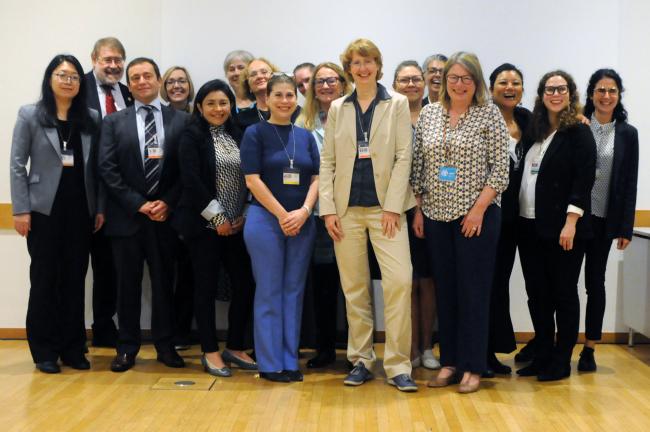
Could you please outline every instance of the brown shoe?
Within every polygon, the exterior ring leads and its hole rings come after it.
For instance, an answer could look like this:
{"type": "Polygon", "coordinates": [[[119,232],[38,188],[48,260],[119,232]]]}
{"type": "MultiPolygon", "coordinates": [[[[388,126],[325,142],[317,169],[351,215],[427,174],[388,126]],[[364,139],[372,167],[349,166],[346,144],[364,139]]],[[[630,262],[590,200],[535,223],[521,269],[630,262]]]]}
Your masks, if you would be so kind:
{"type": "Polygon", "coordinates": [[[433,378],[427,383],[427,387],[437,388],[440,387],[444,387],[455,384],[459,383],[459,378],[454,368],[447,367],[443,367],[443,369],[451,369],[453,370],[452,374],[446,377],[440,377],[440,373],[435,377],[433,378]]]}
{"type": "Polygon", "coordinates": [[[480,378],[479,378],[472,382],[470,377],[470,381],[469,381],[465,383],[461,383],[458,388],[458,392],[462,394],[472,393],[478,391],[480,387],[480,378]]]}

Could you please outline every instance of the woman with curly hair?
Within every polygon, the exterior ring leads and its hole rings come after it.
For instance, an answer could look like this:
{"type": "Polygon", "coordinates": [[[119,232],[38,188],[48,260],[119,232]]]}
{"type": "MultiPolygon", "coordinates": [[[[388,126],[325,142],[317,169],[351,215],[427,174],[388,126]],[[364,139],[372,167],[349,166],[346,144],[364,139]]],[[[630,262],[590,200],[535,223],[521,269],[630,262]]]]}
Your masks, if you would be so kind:
{"type": "Polygon", "coordinates": [[[531,317],[535,329],[536,351],[534,362],[517,372],[523,376],[536,376],[539,381],[559,380],[569,376],[571,355],[577,340],[579,324],[579,302],[577,286],[587,239],[591,238],[591,192],[595,175],[596,148],[593,136],[588,126],[581,124],[579,117],[580,109],[575,82],[568,73],[559,70],[546,73],[539,82],[529,135],[525,139],[525,159],[519,196],[520,258],[530,305],[531,317]],[[554,336],[557,321],[557,342],[554,336]]]}

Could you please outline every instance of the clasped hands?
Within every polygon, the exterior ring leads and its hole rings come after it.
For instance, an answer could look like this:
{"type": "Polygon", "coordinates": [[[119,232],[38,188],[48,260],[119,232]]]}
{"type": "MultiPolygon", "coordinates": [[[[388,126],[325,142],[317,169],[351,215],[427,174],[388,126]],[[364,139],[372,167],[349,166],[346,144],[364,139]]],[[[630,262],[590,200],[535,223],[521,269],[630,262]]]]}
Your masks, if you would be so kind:
{"type": "Polygon", "coordinates": [[[295,236],[299,234],[301,228],[309,217],[307,210],[303,207],[286,213],[278,218],[278,221],[283,232],[285,236],[295,236]]]}
{"type": "Polygon", "coordinates": [[[236,234],[242,230],[244,225],[245,218],[241,216],[231,223],[227,218],[226,221],[220,225],[216,226],[215,230],[216,230],[218,235],[223,236],[228,236],[236,234]]]}
{"type": "Polygon", "coordinates": [[[148,201],[143,204],[138,211],[143,214],[147,216],[150,220],[157,222],[162,222],[166,220],[169,214],[169,207],[164,201],[160,200],[153,201],[148,201]]]}

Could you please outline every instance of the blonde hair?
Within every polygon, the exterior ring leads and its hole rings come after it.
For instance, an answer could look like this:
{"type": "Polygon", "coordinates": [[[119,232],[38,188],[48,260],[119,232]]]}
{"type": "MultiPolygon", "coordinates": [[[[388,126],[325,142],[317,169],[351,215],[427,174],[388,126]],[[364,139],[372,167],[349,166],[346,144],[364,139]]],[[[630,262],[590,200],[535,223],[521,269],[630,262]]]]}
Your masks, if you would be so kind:
{"type": "Polygon", "coordinates": [[[272,74],[280,71],[280,69],[274,64],[265,58],[263,57],[256,57],[248,62],[245,69],[241,75],[240,84],[244,94],[251,100],[256,100],[255,95],[251,91],[248,81],[249,76],[250,72],[250,65],[255,61],[259,61],[267,64],[271,70],[272,74]]]}
{"type": "Polygon", "coordinates": [[[368,39],[361,38],[355,40],[349,44],[344,52],[340,56],[341,63],[344,71],[350,81],[354,81],[350,73],[350,69],[352,58],[355,53],[364,57],[372,57],[377,65],[378,69],[376,79],[378,81],[383,77],[382,69],[383,63],[382,56],[377,46],[373,42],[368,39]]]}
{"type": "Polygon", "coordinates": [[[472,105],[485,105],[489,100],[489,96],[487,88],[480,63],[476,55],[472,53],[462,51],[453,54],[448,60],[445,65],[443,72],[439,101],[445,109],[449,109],[450,103],[450,98],[447,89],[447,78],[450,68],[456,64],[460,65],[466,69],[472,77],[475,85],[475,92],[472,98],[472,105]]]}
{"type": "Polygon", "coordinates": [[[309,86],[307,91],[305,103],[302,109],[298,120],[297,121],[304,125],[305,128],[311,131],[315,129],[316,125],[316,119],[321,109],[320,102],[317,100],[315,92],[315,83],[317,73],[322,69],[329,69],[335,72],[339,78],[339,83],[342,90],[342,95],[347,94],[352,92],[352,86],[346,75],[340,66],[331,62],[324,62],[316,66],[312,75],[309,86]]]}
{"type": "Polygon", "coordinates": [[[162,77],[162,85],[160,89],[160,96],[165,102],[169,102],[169,98],[166,86],[166,82],[169,77],[174,71],[179,70],[183,71],[185,73],[189,86],[187,105],[187,111],[190,112],[190,103],[194,100],[195,92],[192,80],[189,73],[185,67],[181,66],[172,66],[166,70],[162,77]]]}

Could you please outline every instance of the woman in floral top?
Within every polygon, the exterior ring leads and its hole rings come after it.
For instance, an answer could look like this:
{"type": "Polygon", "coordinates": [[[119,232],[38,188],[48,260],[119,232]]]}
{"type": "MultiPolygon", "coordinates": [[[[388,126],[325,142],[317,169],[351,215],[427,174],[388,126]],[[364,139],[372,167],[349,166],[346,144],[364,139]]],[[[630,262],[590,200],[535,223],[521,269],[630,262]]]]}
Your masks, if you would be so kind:
{"type": "Polygon", "coordinates": [[[478,391],[481,374],[486,370],[486,361],[490,295],[500,223],[500,193],[506,189],[508,182],[508,131],[498,108],[488,101],[486,86],[478,59],[473,53],[459,52],[451,56],[444,69],[440,101],[423,108],[416,127],[411,182],[419,204],[414,220],[414,228],[417,235],[426,237],[431,255],[431,262],[434,278],[437,282],[441,361],[443,367],[438,376],[429,382],[430,387],[443,387],[460,380],[459,393],[478,391]]]}

